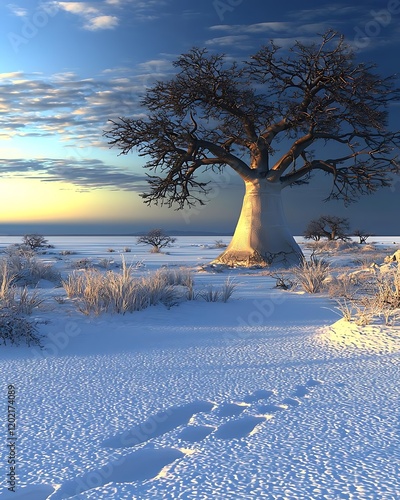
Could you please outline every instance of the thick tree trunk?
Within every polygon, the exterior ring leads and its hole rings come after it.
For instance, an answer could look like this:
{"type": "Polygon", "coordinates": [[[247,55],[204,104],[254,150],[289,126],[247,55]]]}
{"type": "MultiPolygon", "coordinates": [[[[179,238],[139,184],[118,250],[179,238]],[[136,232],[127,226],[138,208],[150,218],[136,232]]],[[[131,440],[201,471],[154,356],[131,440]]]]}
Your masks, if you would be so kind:
{"type": "Polygon", "coordinates": [[[231,242],[227,248],[214,262],[234,266],[248,266],[260,265],[265,266],[278,265],[287,267],[299,264],[303,257],[300,248],[289,231],[283,209],[281,194],[281,187],[277,184],[273,184],[263,179],[245,182],[246,191],[239,220],[231,242]]]}

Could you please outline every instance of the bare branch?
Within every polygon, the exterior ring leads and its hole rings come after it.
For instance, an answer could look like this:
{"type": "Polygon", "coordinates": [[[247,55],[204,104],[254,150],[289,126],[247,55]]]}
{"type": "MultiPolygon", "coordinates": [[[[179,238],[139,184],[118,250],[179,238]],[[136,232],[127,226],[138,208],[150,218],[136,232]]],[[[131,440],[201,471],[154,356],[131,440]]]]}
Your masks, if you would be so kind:
{"type": "Polygon", "coordinates": [[[242,63],[232,62],[222,54],[209,54],[206,49],[195,48],[179,57],[175,64],[178,73],[168,81],[158,82],[145,93],[142,104],[147,111],[147,119],[122,118],[111,123],[111,129],[105,133],[110,145],[118,147],[123,155],[135,150],[148,161],[144,167],[153,173],[149,177],[150,192],[142,196],[147,203],[166,203],[171,207],[175,202],[180,208],[203,202],[209,188],[208,182],[202,180],[201,173],[208,168],[219,170],[229,166],[245,181],[265,180],[283,187],[308,182],[313,172],[321,170],[332,176],[332,191],[329,198],[337,198],[349,202],[390,184],[391,176],[400,172],[397,156],[400,146],[400,133],[388,130],[388,103],[400,100],[400,89],[396,88],[394,77],[384,78],[375,73],[373,64],[359,64],[341,35],[331,30],[321,35],[320,42],[308,44],[296,42],[289,53],[282,51],[273,43],[263,47],[249,60],[242,63]],[[327,144],[334,144],[337,155],[329,160],[322,156],[327,144]],[[275,159],[280,144],[290,145],[275,159]]]}

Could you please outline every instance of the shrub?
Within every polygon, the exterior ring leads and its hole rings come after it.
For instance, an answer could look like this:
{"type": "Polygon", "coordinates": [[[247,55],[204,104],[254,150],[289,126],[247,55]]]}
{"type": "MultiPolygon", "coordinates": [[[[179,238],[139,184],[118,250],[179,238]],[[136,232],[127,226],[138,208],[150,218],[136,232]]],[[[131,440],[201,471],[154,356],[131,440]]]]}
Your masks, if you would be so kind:
{"type": "Polygon", "coordinates": [[[228,301],[237,287],[237,284],[233,282],[229,277],[222,286],[221,288],[221,292],[220,297],[221,295],[221,301],[225,303],[228,301]]]}
{"type": "Polygon", "coordinates": [[[33,257],[35,256],[35,252],[31,249],[29,247],[17,244],[13,245],[8,246],[5,250],[6,255],[7,254],[8,258],[15,258],[15,257],[28,259],[33,257]]]}
{"type": "Polygon", "coordinates": [[[180,285],[188,287],[193,284],[193,279],[191,271],[189,269],[182,267],[178,268],[168,267],[164,267],[157,270],[156,273],[161,279],[165,281],[166,284],[175,286],[180,285]]]}
{"type": "Polygon", "coordinates": [[[36,327],[36,324],[20,316],[16,312],[5,310],[0,310],[0,338],[6,346],[7,343],[18,345],[25,342],[28,346],[33,345],[41,345],[41,340],[36,327]]]}
{"type": "Polygon", "coordinates": [[[312,250],[312,255],[317,254],[329,254],[341,252],[346,252],[350,253],[354,252],[360,252],[360,246],[356,243],[351,241],[347,241],[337,240],[333,241],[327,240],[328,241],[316,241],[310,242],[305,246],[312,250]]]}
{"type": "Polygon", "coordinates": [[[60,251],[60,255],[64,255],[63,256],[76,254],[76,252],[69,250],[62,250],[64,251],[60,251]]]}
{"type": "Polygon", "coordinates": [[[293,270],[295,277],[303,289],[308,293],[316,293],[320,292],[326,279],[329,274],[329,263],[321,259],[313,258],[309,261],[304,260],[302,264],[293,270]]]}
{"type": "Polygon", "coordinates": [[[110,271],[104,274],[94,269],[86,269],[82,273],[74,272],[62,283],[68,297],[76,299],[78,309],[85,314],[93,314],[97,315],[103,312],[117,313],[122,314],[141,310],[153,305],[160,303],[170,307],[178,302],[177,291],[171,286],[167,284],[165,279],[158,273],[140,278],[133,278],[131,274],[132,267],[128,267],[123,259],[121,273],[110,271]]]}
{"type": "Polygon", "coordinates": [[[357,292],[358,287],[360,283],[357,278],[348,274],[342,274],[330,280],[327,285],[328,293],[331,298],[342,298],[346,300],[352,300],[357,292]]]}
{"type": "Polygon", "coordinates": [[[225,282],[220,288],[216,288],[212,285],[210,285],[204,289],[198,292],[197,296],[198,296],[207,302],[216,302],[220,301],[226,303],[232,295],[237,286],[237,284],[233,282],[229,277],[225,282]]]}
{"type": "Polygon", "coordinates": [[[111,265],[112,265],[114,261],[111,259],[103,258],[105,259],[101,259],[98,264],[99,266],[105,269],[109,269],[111,265]]]}
{"type": "Polygon", "coordinates": [[[338,308],[347,320],[349,316],[359,325],[364,326],[370,323],[374,318],[383,317],[386,324],[390,324],[399,318],[400,308],[400,268],[397,266],[383,273],[376,272],[368,281],[358,283],[357,295],[350,299],[351,307],[347,304],[341,301],[338,308]]]}
{"type": "Polygon", "coordinates": [[[226,248],[227,246],[228,245],[221,240],[215,240],[214,244],[214,248],[219,249],[226,248]]]}
{"type": "Polygon", "coordinates": [[[89,269],[91,266],[92,268],[92,263],[90,259],[88,258],[82,258],[73,262],[73,267],[76,269],[89,269]]]}
{"type": "Polygon", "coordinates": [[[40,306],[44,301],[44,299],[40,297],[39,293],[36,291],[29,293],[27,287],[19,288],[12,286],[7,291],[1,298],[0,296],[0,301],[2,308],[7,309],[14,312],[18,314],[28,315],[32,314],[33,310],[40,306]]]}
{"type": "Polygon", "coordinates": [[[220,290],[214,288],[213,285],[209,285],[208,287],[198,293],[198,296],[205,300],[207,302],[218,302],[220,298],[220,290]]]}
{"type": "Polygon", "coordinates": [[[275,274],[268,272],[267,275],[275,279],[276,281],[275,288],[286,290],[292,289],[295,286],[295,282],[289,277],[288,276],[283,274],[283,273],[279,274],[275,274]]]}
{"type": "Polygon", "coordinates": [[[2,269],[7,268],[7,272],[11,276],[13,276],[13,283],[24,286],[35,286],[41,279],[50,281],[58,285],[61,283],[61,274],[50,264],[46,264],[29,255],[27,256],[18,254],[14,254],[8,257],[6,261],[2,260],[0,267],[0,272],[4,276],[2,269]]]}
{"type": "Polygon", "coordinates": [[[400,308],[400,267],[398,264],[397,267],[382,275],[378,276],[376,283],[375,299],[379,310],[386,308],[391,309],[391,310],[400,308]]]}

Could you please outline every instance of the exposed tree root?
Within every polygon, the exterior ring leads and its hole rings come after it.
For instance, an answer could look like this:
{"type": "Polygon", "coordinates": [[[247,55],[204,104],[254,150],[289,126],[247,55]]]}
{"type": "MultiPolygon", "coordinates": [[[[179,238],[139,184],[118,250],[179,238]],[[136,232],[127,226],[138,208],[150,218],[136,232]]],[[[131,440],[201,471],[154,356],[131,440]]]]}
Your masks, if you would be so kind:
{"type": "Polygon", "coordinates": [[[262,255],[257,251],[251,252],[228,250],[219,255],[216,259],[212,261],[212,264],[223,264],[232,267],[288,267],[300,264],[303,257],[293,249],[293,252],[283,252],[283,251],[275,253],[267,252],[262,255]]]}

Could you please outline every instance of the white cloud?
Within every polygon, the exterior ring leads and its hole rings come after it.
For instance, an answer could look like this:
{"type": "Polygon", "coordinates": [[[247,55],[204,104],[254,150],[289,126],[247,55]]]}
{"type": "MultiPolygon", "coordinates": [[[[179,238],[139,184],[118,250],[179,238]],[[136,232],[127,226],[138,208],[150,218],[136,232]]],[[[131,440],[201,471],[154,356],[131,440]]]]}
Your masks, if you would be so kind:
{"type": "Polygon", "coordinates": [[[93,14],[99,14],[99,10],[91,5],[89,2],[58,2],[58,6],[62,9],[70,13],[85,16],[89,16],[93,14]]]}
{"type": "Polygon", "coordinates": [[[107,29],[114,29],[119,25],[122,15],[127,15],[126,9],[130,9],[134,14],[134,19],[138,21],[148,21],[160,18],[160,8],[166,5],[165,0],[149,0],[146,2],[139,0],[100,0],[96,2],[60,1],[54,2],[58,7],[65,12],[78,16],[83,22],[83,28],[89,31],[95,31],[107,29]],[[124,14],[122,10],[125,9],[124,14]]]}
{"type": "Polygon", "coordinates": [[[243,42],[247,42],[249,39],[249,37],[245,35],[230,35],[232,36],[227,36],[210,39],[206,41],[206,45],[211,45],[221,47],[234,46],[237,48],[246,49],[249,47],[243,42]]]}
{"type": "Polygon", "coordinates": [[[90,18],[84,26],[86,30],[93,31],[105,29],[113,29],[118,26],[119,22],[118,18],[114,16],[104,15],[90,18]]]}
{"type": "MultiPolygon", "coordinates": [[[[97,77],[83,79],[72,72],[57,73],[49,77],[39,74],[28,74],[21,72],[0,73],[0,130],[3,138],[38,136],[45,137],[58,135],[61,140],[66,140],[66,147],[72,144],[84,147],[96,145],[101,141],[109,119],[116,119],[120,116],[129,116],[134,117],[143,112],[138,102],[148,86],[153,85],[156,79],[161,79],[174,71],[168,59],[157,59],[144,63],[135,69],[123,68],[110,68],[97,77]]],[[[108,147],[105,140],[102,147],[108,147]]]]}
{"type": "Polygon", "coordinates": [[[139,63],[138,65],[138,69],[143,71],[150,72],[155,71],[159,72],[163,70],[170,69],[171,65],[170,61],[163,59],[152,59],[154,60],[150,60],[143,63],[139,63]]]}
{"type": "Polygon", "coordinates": [[[17,72],[12,72],[4,73],[0,73],[0,80],[5,79],[3,80],[7,79],[18,78],[22,76],[23,74],[23,72],[19,72],[21,71],[17,72]]]}
{"type": "Polygon", "coordinates": [[[15,16],[20,17],[26,17],[28,14],[28,10],[15,4],[7,4],[7,7],[15,16]]]}
{"type": "Polygon", "coordinates": [[[355,5],[350,6],[343,3],[329,3],[329,4],[311,9],[300,9],[289,12],[289,16],[296,19],[296,22],[312,21],[312,20],[316,19],[320,20],[326,18],[327,21],[331,21],[333,17],[336,19],[341,17],[349,19],[355,15],[359,18],[360,12],[368,11],[368,9],[355,5]]]}
{"type": "Polygon", "coordinates": [[[262,23],[258,23],[249,25],[215,25],[208,28],[213,31],[222,31],[236,33],[255,33],[276,32],[280,33],[289,31],[293,27],[293,23],[281,22],[266,22],[262,23]]]}
{"type": "Polygon", "coordinates": [[[96,31],[106,29],[113,29],[120,23],[117,16],[105,14],[103,11],[104,7],[111,6],[117,4],[109,4],[109,2],[99,3],[95,6],[90,2],[73,2],[58,2],[58,6],[63,10],[71,14],[74,14],[81,17],[84,22],[83,28],[89,31],[96,31]]]}

